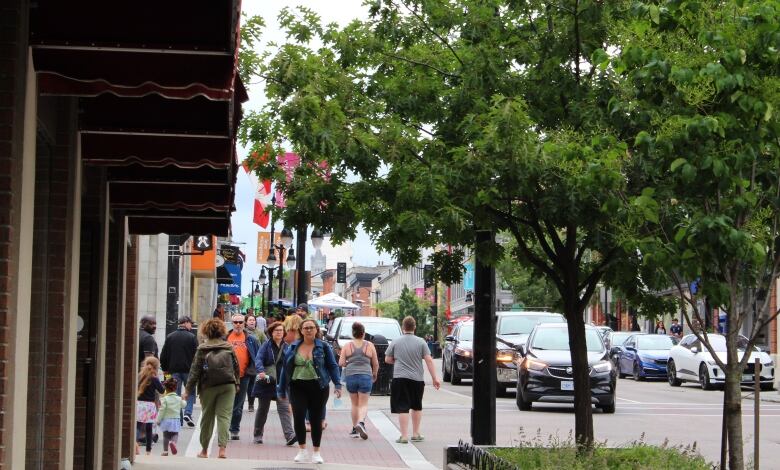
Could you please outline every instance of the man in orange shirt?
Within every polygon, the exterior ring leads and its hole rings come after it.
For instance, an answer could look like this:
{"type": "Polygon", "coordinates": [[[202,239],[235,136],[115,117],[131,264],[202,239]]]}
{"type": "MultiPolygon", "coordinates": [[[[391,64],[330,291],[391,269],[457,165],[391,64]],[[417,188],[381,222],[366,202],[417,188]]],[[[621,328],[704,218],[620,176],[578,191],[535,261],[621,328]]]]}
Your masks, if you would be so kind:
{"type": "Polygon", "coordinates": [[[240,375],[240,383],[238,392],[235,397],[231,422],[230,426],[231,440],[239,440],[240,423],[242,418],[243,407],[250,376],[251,375],[256,375],[254,361],[256,355],[260,345],[254,336],[246,334],[244,330],[244,315],[237,314],[232,317],[233,328],[228,335],[227,342],[231,344],[238,360],[240,375]]]}

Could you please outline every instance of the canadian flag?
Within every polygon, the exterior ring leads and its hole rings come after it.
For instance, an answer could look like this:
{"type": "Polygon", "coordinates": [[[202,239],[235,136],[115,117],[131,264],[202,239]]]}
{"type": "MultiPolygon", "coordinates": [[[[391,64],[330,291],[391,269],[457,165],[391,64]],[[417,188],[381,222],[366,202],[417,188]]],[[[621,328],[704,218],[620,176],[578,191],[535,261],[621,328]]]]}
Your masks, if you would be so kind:
{"type": "Polygon", "coordinates": [[[271,205],[272,194],[271,189],[271,181],[267,180],[259,181],[254,173],[250,169],[246,161],[243,161],[242,166],[256,190],[254,201],[254,207],[253,222],[263,228],[268,228],[270,215],[267,210],[271,205]]]}

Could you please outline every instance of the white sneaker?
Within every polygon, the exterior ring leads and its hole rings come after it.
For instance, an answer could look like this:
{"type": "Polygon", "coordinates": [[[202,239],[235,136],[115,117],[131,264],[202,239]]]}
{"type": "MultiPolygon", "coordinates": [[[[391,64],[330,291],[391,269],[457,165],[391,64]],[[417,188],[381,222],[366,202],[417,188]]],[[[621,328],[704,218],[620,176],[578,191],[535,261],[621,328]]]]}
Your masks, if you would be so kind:
{"type": "Polygon", "coordinates": [[[325,462],[324,461],[320,453],[321,452],[314,452],[312,455],[311,459],[311,463],[316,464],[322,464],[325,462]]]}
{"type": "Polygon", "coordinates": [[[300,449],[294,459],[294,462],[299,463],[303,463],[307,461],[308,459],[308,454],[306,450],[304,449],[300,449]]]}

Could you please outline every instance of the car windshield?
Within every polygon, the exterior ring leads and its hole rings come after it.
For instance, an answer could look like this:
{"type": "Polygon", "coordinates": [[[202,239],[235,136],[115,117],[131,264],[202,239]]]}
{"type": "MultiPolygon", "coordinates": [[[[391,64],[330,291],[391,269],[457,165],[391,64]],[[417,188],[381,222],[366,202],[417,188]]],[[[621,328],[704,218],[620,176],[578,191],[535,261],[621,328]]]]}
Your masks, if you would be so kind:
{"type": "MultiPolygon", "coordinates": [[[[568,334],[567,328],[540,328],[535,333],[532,346],[533,349],[544,350],[570,350],[568,334]]],[[[604,346],[598,332],[594,329],[586,329],[585,333],[587,350],[593,352],[603,351],[604,346]]]]}
{"type": "Polygon", "coordinates": [[[561,316],[557,315],[507,315],[501,317],[500,324],[498,330],[498,335],[526,334],[530,334],[534,327],[539,323],[564,323],[565,319],[561,316]]]}
{"type": "MultiPolygon", "coordinates": [[[[392,341],[400,337],[401,333],[399,324],[395,322],[387,322],[361,321],[365,328],[366,334],[375,335],[382,335],[387,339],[392,341]]],[[[355,321],[344,321],[341,326],[341,330],[339,336],[340,339],[352,339],[352,325],[355,321]]]]}
{"type": "Polygon", "coordinates": [[[473,341],[473,324],[462,325],[457,338],[461,341],[473,341]]]}
{"type": "Polygon", "coordinates": [[[610,343],[613,347],[618,346],[622,346],[628,337],[635,333],[628,332],[630,333],[612,333],[610,336],[610,343]]]}
{"type": "MultiPolygon", "coordinates": [[[[726,341],[725,337],[718,335],[708,335],[709,341],[713,348],[717,352],[726,352],[726,341]]],[[[748,341],[745,337],[739,336],[737,344],[737,351],[743,352],[746,350],[748,341]]],[[[754,347],[754,352],[758,349],[754,347]]]]}
{"type": "Polygon", "coordinates": [[[675,344],[670,336],[662,335],[642,335],[637,338],[637,349],[642,350],[666,350],[671,348],[675,344]]]}

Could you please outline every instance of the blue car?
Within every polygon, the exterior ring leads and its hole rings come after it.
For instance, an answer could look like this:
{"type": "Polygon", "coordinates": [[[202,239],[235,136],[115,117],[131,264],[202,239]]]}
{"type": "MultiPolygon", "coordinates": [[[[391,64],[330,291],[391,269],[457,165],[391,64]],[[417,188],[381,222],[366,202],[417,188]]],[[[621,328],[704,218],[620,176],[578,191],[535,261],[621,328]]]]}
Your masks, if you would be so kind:
{"type": "Polygon", "coordinates": [[[667,378],[667,365],[670,349],[677,343],[677,339],[671,336],[662,334],[636,334],[626,339],[625,343],[622,345],[618,360],[618,376],[622,378],[631,374],[635,380],[639,381],[649,377],[667,378]]]}

